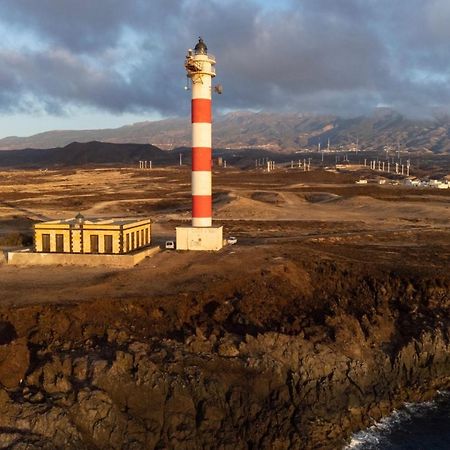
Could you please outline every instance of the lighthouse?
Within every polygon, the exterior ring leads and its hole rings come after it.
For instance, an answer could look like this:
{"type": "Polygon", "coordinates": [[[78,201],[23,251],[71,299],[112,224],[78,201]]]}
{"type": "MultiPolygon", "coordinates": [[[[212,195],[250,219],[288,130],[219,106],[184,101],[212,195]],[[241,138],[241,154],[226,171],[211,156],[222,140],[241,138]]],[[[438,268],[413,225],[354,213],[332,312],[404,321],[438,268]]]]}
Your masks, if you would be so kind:
{"type": "Polygon", "coordinates": [[[187,76],[190,81],[192,94],[191,105],[192,139],[192,227],[210,227],[212,223],[212,180],[211,176],[212,130],[212,79],[215,75],[215,57],[208,55],[206,43],[200,38],[194,49],[188,51],[185,62],[187,76]]]}
{"type": "Polygon", "coordinates": [[[192,155],[192,173],[191,178],[192,200],[192,227],[176,227],[176,245],[178,250],[219,250],[223,245],[223,231],[222,227],[213,226],[212,217],[212,92],[212,78],[216,76],[215,67],[216,61],[214,56],[208,53],[207,45],[200,36],[193,50],[188,49],[184,64],[188,80],[187,89],[191,91],[192,155]]]}

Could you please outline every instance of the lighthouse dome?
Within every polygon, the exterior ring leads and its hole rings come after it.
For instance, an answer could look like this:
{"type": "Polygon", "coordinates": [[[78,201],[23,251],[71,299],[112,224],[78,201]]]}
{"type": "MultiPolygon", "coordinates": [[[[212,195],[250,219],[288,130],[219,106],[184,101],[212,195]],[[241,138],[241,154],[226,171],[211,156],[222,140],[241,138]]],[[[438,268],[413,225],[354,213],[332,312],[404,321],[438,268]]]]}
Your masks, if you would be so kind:
{"type": "Polygon", "coordinates": [[[207,47],[205,43],[201,37],[199,37],[199,40],[194,49],[195,50],[195,54],[207,54],[207,47]]]}

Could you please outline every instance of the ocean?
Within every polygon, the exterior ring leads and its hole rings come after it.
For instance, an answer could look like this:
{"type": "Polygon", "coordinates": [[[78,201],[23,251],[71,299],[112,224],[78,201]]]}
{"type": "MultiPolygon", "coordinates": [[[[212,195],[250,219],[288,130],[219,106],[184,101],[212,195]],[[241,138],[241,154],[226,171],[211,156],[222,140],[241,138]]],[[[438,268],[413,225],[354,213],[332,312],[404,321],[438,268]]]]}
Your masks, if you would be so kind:
{"type": "Polygon", "coordinates": [[[446,450],[450,450],[450,392],[441,392],[435,400],[430,402],[406,404],[404,408],[398,410],[366,430],[361,431],[353,435],[350,444],[346,446],[344,450],[446,450]]]}

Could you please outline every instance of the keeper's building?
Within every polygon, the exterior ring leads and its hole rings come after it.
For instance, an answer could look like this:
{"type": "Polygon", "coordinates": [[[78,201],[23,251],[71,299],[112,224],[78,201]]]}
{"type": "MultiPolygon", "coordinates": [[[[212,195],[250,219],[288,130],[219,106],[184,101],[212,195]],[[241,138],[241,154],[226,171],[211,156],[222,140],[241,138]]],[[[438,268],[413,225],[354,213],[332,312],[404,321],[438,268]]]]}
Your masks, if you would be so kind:
{"type": "Polygon", "coordinates": [[[86,219],[79,213],[75,218],[66,220],[58,220],[39,223],[34,225],[34,251],[38,253],[100,254],[126,254],[150,245],[151,241],[151,219],[142,220],[128,219],[111,219],[107,220],[97,219],[86,219]]]}

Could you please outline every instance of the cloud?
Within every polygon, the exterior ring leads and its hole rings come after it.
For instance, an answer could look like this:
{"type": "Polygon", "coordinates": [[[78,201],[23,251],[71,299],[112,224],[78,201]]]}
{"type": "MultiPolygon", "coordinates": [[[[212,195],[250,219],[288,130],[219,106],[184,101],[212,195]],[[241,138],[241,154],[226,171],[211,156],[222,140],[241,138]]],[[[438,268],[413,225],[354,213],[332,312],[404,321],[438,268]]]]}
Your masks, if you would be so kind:
{"type": "Polygon", "coordinates": [[[163,31],[164,25],[162,20],[163,16],[176,14],[178,2],[174,0],[133,0],[129,2],[121,0],[38,0],[5,0],[0,3],[0,15],[5,22],[16,24],[34,32],[50,43],[56,46],[61,46],[75,52],[91,52],[95,53],[107,47],[116,45],[126,27],[149,33],[163,31]]]}
{"type": "Polygon", "coordinates": [[[187,113],[189,103],[182,89],[184,81],[183,61],[186,48],[194,45],[198,35],[202,35],[217,58],[218,81],[224,84],[225,92],[215,106],[224,109],[256,109],[325,112],[352,115],[368,112],[379,104],[386,104],[407,113],[426,115],[436,107],[446,107],[450,99],[450,60],[448,52],[450,9],[447,0],[347,0],[343,3],[332,0],[287,0],[281,4],[255,1],[217,0],[136,0],[128,2],[121,0],[39,0],[3,0],[0,4],[0,24],[17,34],[19,46],[10,37],[8,45],[0,43],[0,111],[25,111],[32,107],[54,114],[65,114],[74,106],[86,106],[114,113],[135,112],[156,112],[163,115],[178,115],[187,113]]]}

